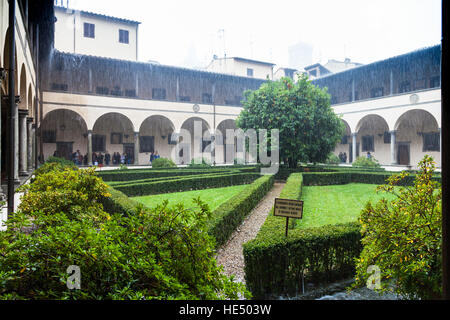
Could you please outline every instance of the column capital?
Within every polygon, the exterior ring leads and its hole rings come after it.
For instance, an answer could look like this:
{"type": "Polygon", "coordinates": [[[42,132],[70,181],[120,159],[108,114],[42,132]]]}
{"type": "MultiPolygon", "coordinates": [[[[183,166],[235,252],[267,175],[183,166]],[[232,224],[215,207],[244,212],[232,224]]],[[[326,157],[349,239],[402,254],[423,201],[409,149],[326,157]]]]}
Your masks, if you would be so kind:
{"type": "Polygon", "coordinates": [[[391,133],[389,134],[396,134],[398,130],[391,130],[387,132],[391,133]]]}
{"type": "Polygon", "coordinates": [[[356,132],[352,132],[351,134],[352,138],[353,136],[357,136],[358,133],[356,132]]]}
{"type": "MultiPolygon", "coordinates": [[[[19,105],[21,101],[20,96],[16,95],[18,96],[15,96],[15,103],[17,107],[18,103],[19,105]]],[[[2,98],[4,99],[5,103],[9,104],[9,97],[8,95],[4,95],[2,98]]]]}
{"type": "Polygon", "coordinates": [[[26,109],[19,109],[18,112],[20,118],[25,118],[25,120],[28,116],[28,110],[26,109]]]}
{"type": "Polygon", "coordinates": [[[34,119],[33,117],[27,117],[27,122],[29,123],[33,123],[34,119]]]}
{"type": "Polygon", "coordinates": [[[135,137],[136,136],[139,136],[140,132],[134,132],[135,137]]]}

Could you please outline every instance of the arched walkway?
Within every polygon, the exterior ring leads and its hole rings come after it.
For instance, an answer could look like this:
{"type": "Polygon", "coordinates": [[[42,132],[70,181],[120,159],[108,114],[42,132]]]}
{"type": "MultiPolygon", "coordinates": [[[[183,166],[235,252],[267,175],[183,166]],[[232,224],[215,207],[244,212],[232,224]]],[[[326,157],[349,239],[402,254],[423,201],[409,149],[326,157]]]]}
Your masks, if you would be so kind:
{"type": "Polygon", "coordinates": [[[187,164],[191,162],[191,160],[201,161],[202,156],[207,161],[211,161],[211,154],[208,152],[211,141],[210,127],[206,121],[198,117],[191,117],[184,121],[181,127],[180,134],[180,150],[178,155],[180,164],[187,164]]]}
{"type": "MultiPolygon", "coordinates": [[[[236,138],[232,141],[235,141],[233,150],[229,149],[231,148],[226,148],[227,137],[228,137],[227,133],[227,129],[231,129],[235,130],[237,128],[236,125],[235,120],[231,119],[226,119],[219,123],[216,130],[216,140],[217,142],[215,146],[215,159],[216,163],[233,163],[234,159],[235,159],[237,150],[236,149],[236,138]],[[220,133],[220,137],[218,136],[220,133]]],[[[239,150],[242,151],[244,150],[239,150]]]]}
{"type": "MultiPolygon", "coordinates": [[[[390,151],[389,128],[386,120],[379,115],[371,114],[363,117],[358,123],[356,127],[356,156],[365,156],[369,153],[378,161],[385,164],[390,163],[390,151]]],[[[349,150],[351,159],[353,160],[353,144],[351,151],[349,150]]]]}
{"type": "MultiPolygon", "coordinates": [[[[124,115],[119,113],[107,113],[97,119],[93,127],[91,140],[94,165],[95,163],[95,157],[99,157],[108,154],[111,156],[115,153],[123,154],[126,155],[126,164],[135,164],[136,147],[138,143],[136,140],[135,130],[130,119],[124,115]]],[[[102,159],[97,159],[99,164],[103,164],[102,159]]]]}
{"type": "Polygon", "coordinates": [[[45,160],[54,155],[70,160],[72,160],[72,154],[78,150],[79,150],[82,155],[87,155],[87,138],[88,132],[86,123],[80,115],[73,111],[65,109],[58,109],[47,113],[40,127],[40,131],[42,142],[42,147],[41,154],[45,160]]]}
{"type": "Polygon", "coordinates": [[[441,161],[440,156],[440,129],[437,121],[432,114],[427,111],[418,109],[414,109],[406,112],[400,116],[395,125],[397,162],[401,165],[409,165],[416,167],[419,161],[427,154],[433,157],[439,168],[441,161]]]}
{"type": "Polygon", "coordinates": [[[150,156],[151,152],[158,152],[159,156],[165,158],[174,158],[172,153],[173,153],[175,145],[171,141],[171,137],[174,132],[174,123],[166,117],[159,115],[153,115],[144,120],[140,127],[139,134],[139,164],[149,164],[150,156]]]}
{"type": "Polygon", "coordinates": [[[337,157],[340,154],[344,155],[345,153],[345,158],[343,157],[345,163],[351,162],[349,155],[350,155],[352,147],[351,132],[350,126],[349,126],[348,122],[342,119],[341,120],[345,127],[345,129],[343,133],[341,141],[337,144],[335,148],[334,153],[337,157]]]}

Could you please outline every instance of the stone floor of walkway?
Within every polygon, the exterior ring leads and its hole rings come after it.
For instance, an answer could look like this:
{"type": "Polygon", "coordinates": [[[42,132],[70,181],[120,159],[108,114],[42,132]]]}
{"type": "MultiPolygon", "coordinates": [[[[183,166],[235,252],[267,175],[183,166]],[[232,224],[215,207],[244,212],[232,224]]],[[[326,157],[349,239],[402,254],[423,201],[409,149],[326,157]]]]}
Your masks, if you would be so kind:
{"type": "Polygon", "coordinates": [[[235,281],[245,283],[244,272],[244,259],[242,249],[242,244],[254,238],[255,238],[260,228],[264,222],[267,216],[274,204],[274,199],[279,196],[281,191],[284,187],[284,183],[275,183],[273,187],[260,202],[250,213],[244,221],[235,231],[230,238],[227,243],[220,248],[217,253],[216,258],[218,265],[222,265],[224,268],[224,273],[229,276],[234,275],[235,277],[235,281]]]}

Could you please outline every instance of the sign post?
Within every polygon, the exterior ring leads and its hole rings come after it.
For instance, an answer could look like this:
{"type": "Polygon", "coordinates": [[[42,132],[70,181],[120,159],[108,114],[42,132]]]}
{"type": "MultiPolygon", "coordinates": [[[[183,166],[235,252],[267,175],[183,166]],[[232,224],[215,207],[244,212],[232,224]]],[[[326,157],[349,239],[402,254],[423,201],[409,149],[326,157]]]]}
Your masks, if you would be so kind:
{"type": "Polygon", "coordinates": [[[276,198],[274,208],[274,216],[286,217],[286,225],[285,236],[288,237],[288,232],[289,218],[301,219],[303,211],[303,201],[299,200],[284,199],[276,198]]]}

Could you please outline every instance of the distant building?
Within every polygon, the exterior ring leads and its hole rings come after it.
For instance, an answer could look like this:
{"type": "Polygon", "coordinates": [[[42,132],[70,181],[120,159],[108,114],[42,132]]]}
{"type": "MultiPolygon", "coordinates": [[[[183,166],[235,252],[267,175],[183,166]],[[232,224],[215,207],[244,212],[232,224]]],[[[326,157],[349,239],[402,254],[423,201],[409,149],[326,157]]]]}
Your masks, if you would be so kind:
{"type": "Polygon", "coordinates": [[[70,9],[65,7],[55,6],[54,8],[56,20],[55,27],[55,41],[54,45],[56,49],[62,52],[81,54],[136,61],[138,60],[138,29],[140,22],[84,11],[70,9]]]}
{"type": "Polygon", "coordinates": [[[216,55],[206,69],[208,71],[233,75],[253,78],[262,79],[273,79],[273,68],[275,64],[267,62],[260,61],[237,57],[231,57],[219,58],[216,55]]]}
{"type": "Polygon", "coordinates": [[[363,64],[353,62],[352,63],[350,59],[346,58],[343,62],[334,59],[330,60],[325,64],[323,65],[319,63],[307,66],[304,69],[306,74],[312,79],[318,78],[328,74],[336,73],[350,69],[356,67],[360,66],[363,64]]]}
{"type": "Polygon", "coordinates": [[[296,69],[290,68],[285,68],[281,67],[277,69],[277,70],[274,74],[274,80],[278,80],[284,77],[288,77],[294,80],[296,80],[296,75],[298,71],[296,69]]]}

